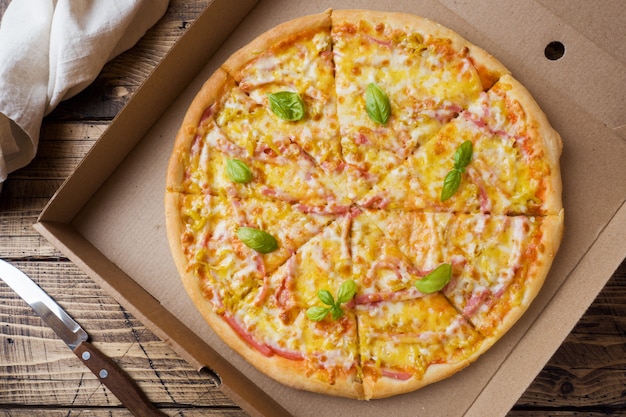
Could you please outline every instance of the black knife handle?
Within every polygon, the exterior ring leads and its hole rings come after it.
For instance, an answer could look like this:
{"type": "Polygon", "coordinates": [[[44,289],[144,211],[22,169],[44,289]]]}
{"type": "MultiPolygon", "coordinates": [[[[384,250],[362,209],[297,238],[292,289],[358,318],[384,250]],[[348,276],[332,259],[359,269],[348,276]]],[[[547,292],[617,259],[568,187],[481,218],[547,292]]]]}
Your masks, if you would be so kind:
{"type": "Polygon", "coordinates": [[[121,402],[134,416],[139,417],[166,416],[153,405],[135,383],[112,359],[105,355],[97,349],[89,342],[83,341],[73,350],[76,355],[121,402]]]}

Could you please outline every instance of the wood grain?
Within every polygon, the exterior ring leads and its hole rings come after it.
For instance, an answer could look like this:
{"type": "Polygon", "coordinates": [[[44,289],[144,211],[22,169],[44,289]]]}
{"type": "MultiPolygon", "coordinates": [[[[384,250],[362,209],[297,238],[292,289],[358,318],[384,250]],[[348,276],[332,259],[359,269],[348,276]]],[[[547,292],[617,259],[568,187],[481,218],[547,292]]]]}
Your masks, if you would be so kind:
{"type": "MultiPolygon", "coordinates": [[[[38,155],[29,166],[10,175],[0,194],[0,255],[24,270],[86,328],[94,345],[121,365],[162,411],[171,416],[203,416],[244,417],[245,413],[219,391],[211,379],[195,371],[161,340],[117,303],[31,227],[49,199],[80,162],[114,117],[134,94],[156,65],[209,2],[209,0],[172,0],[164,18],[133,48],[107,64],[94,84],[78,95],[64,102],[44,120],[38,155]]],[[[553,416],[562,417],[585,416],[626,416],[626,262],[624,262],[562,345],[509,413],[508,417],[553,416]]],[[[5,284],[0,282],[0,416],[25,417],[105,417],[131,416],[117,400],[81,363],[65,345],[5,284]]],[[[0,15],[10,1],[0,0],[0,15]]]]}

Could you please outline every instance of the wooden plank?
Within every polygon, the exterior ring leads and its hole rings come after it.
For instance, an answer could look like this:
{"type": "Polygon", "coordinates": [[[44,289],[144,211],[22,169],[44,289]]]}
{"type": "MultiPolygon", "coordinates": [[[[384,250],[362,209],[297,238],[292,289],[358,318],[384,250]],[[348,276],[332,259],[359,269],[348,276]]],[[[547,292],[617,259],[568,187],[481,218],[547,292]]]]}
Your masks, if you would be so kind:
{"type": "Polygon", "coordinates": [[[551,417],[608,417],[606,416],[621,417],[626,416],[626,410],[599,411],[577,410],[571,409],[573,410],[547,410],[538,413],[537,410],[517,410],[507,414],[507,417],[538,417],[542,416],[551,417]]]}

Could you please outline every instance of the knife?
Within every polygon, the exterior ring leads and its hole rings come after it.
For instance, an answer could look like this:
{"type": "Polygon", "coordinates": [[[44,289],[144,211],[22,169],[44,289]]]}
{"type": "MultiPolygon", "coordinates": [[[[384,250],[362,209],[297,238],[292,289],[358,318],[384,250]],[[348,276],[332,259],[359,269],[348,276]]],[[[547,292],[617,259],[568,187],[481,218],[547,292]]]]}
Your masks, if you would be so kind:
{"type": "Polygon", "coordinates": [[[88,335],[82,327],[59,305],[43,290],[25,274],[10,263],[0,259],[0,278],[31,306],[47,325],[52,328],[55,332],[77,356],[120,401],[133,415],[138,417],[167,416],[156,408],[128,375],[110,358],[94,347],[88,340],[88,335]]]}

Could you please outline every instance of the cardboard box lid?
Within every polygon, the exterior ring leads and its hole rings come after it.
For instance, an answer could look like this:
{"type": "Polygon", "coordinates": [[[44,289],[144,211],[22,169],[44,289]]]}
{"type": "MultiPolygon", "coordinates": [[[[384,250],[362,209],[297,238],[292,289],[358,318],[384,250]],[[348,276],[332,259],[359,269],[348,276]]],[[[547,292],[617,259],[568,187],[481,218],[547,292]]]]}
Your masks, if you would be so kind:
{"type": "MultiPolygon", "coordinates": [[[[276,415],[317,416],[321,414],[374,416],[392,410],[396,416],[414,415],[417,409],[428,415],[504,415],[544,365],[626,255],[626,247],[614,243],[626,241],[626,171],[623,167],[626,155],[624,100],[626,96],[626,53],[618,38],[598,35],[601,25],[614,24],[614,34],[626,27],[625,13],[597,11],[581,2],[558,1],[545,4],[539,1],[466,3],[451,0],[411,2],[397,1],[388,8],[420,14],[448,26],[495,55],[528,87],[564,139],[562,166],[567,233],[543,290],[520,322],[472,366],[451,378],[411,394],[364,403],[293,390],[271,381],[227,348],[208,328],[185,294],[170,256],[165,234],[163,203],[166,164],[183,114],[202,83],[224,59],[255,36],[281,22],[300,15],[320,12],[328,8],[380,8],[377,2],[325,1],[261,1],[229,37],[228,33],[252,6],[251,2],[214,1],[186,33],[132,99],[42,213],[36,228],[189,362],[198,368],[208,364],[224,379],[224,390],[252,415],[276,415]],[[555,62],[545,58],[545,46],[556,39],[565,45],[565,55],[555,62]],[[594,23],[597,29],[589,30],[584,21],[590,16],[610,19],[594,23]]],[[[607,2],[605,10],[620,6],[607,2]]]]}

